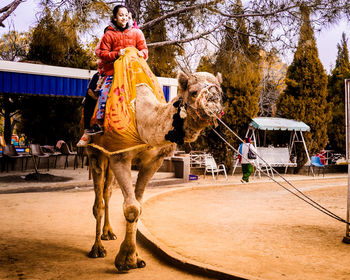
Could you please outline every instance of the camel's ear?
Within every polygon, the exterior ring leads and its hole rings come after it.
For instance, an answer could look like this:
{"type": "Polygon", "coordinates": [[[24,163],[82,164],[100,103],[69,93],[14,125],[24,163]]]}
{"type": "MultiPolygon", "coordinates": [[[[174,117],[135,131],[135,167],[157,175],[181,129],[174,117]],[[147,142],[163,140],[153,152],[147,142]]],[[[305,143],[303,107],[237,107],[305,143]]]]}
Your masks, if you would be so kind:
{"type": "Polygon", "coordinates": [[[222,84],[222,75],[219,71],[216,76],[217,79],[220,84],[222,84]]]}
{"type": "Polygon", "coordinates": [[[188,86],[188,84],[189,76],[183,72],[181,70],[178,75],[178,83],[180,87],[182,90],[186,90],[188,86]]]}

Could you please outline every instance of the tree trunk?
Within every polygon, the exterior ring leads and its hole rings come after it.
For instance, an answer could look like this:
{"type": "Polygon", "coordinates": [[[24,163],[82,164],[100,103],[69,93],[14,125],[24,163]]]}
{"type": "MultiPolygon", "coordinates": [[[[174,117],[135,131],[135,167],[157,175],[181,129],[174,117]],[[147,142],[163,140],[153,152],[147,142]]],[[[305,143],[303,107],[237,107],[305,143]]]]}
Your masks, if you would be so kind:
{"type": "Polygon", "coordinates": [[[11,142],[12,134],[11,123],[11,119],[9,107],[10,103],[8,94],[4,93],[4,105],[5,105],[3,109],[4,109],[4,139],[6,144],[10,144],[11,142]]]}

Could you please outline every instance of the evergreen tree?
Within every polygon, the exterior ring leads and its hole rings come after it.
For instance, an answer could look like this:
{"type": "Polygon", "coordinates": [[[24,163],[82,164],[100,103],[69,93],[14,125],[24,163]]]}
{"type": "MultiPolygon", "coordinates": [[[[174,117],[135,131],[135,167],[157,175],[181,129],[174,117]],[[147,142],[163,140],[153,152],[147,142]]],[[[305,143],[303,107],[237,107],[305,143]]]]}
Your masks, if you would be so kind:
{"type": "MultiPolygon", "coordinates": [[[[261,76],[259,63],[260,61],[259,48],[249,42],[249,37],[245,23],[244,18],[238,18],[233,24],[233,28],[227,28],[224,39],[219,50],[216,63],[216,70],[219,71],[221,70],[223,75],[223,89],[226,95],[224,121],[240,135],[243,136],[251,119],[257,116],[259,110],[258,103],[260,92],[260,86],[261,76]]],[[[234,9],[234,13],[239,14],[243,13],[241,0],[237,0],[234,9]]],[[[232,141],[237,140],[233,138],[232,141]]]]}
{"type": "MultiPolygon", "coordinates": [[[[327,142],[327,126],[331,119],[331,112],[329,103],[327,101],[327,76],[319,58],[313,31],[309,18],[309,13],[303,10],[303,21],[301,26],[298,44],[293,61],[288,68],[286,78],[286,88],[279,101],[278,108],[281,115],[286,118],[302,121],[310,126],[311,131],[304,134],[308,150],[311,155],[320,151],[324,148],[327,142]]],[[[304,148],[301,144],[297,146],[297,158],[298,168],[301,168],[307,160],[304,148]]]]}
{"type": "Polygon", "coordinates": [[[349,52],[347,46],[347,39],[344,32],[342,35],[341,43],[337,45],[338,51],[335,68],[333,69],[330,78],[329,76],[328,93],[328,101],[333,104],[332,117],[332,122],[328,126],[328,138],[333,148],[338,151],[345,154],[346,150],[345,129],[345,101],[344,84],[344,80],[350,78],[350,71],[349,52]]]}
{"type": "MultiPolygon", "coordinates": [[[[149,56],[148,63],[151,69],[156,76],[167,77],[175,77],[176,73],[175,69],[177,65],[175,57],[183,54],[183,50],[179,47],[175,45],[171,45],[169,46],[165,46],[157,47],[149,49],[149,56]]],[[[166,29],[166,22],[162,21],[155,26],[151,29],[145,30],[144,34],[146,39],[148,43],[156,42],[160,42],[168,40],[166,29]]],[[[163,14],[161,5],[159,1],[155,0],[156,1],[150,1],[146,7],[144,17],[145,22],[150,21],[159,17],[163,14]]]]}
{"type": "Polygon", "coordinates": [[[208,72],[212,74],[216,73],[215,72],[214,69],[214,62],[212,58],[209,57],[211,56],[202,56],[200,60],[197,69],[198,72],[208,72]]]}
{"type": "Polygon", "coordinates": [[[70,18],[66,10],[61,18],[61,16],[58,11],[51,14],[50,10],[46,9],[46,13],[34,29],[27,59],[33,61],[39,61],[44,64],[77,68],[91,69],[93,65],[93,58],[89,56],[87,51],[83,49],[79,42],[74,22],[70,18]]]}
{"type": "MultiPolygon", "coordinates": [[[[223,81],[222,87],[225,95],[224,109],[225,113],[222,120],[234,131],[242,137],[245,135],[248,125],[252,118],[256,117],[259,111],[258,102],[260,93],[259,86],[260,88],[261,75],[259,65],[260,61],[259,48],[250,43],[248,34],[244,18],[239,17],[227,25],[219,50],[216,55],[216,60],[214,63],[214,71],[222,73],[223,81]]],[[[208,150],[218,158],[220,162],[224,162],[226,166],[232,166],[233,151],[227,146],[223,142],[215,133],[206,131],[203,134],[203,138],[198,141],[197,145],[209,145],[208,150]]],[[[237,138],[230,133],[227,129],[222,129],[219,125],[219,128],[225,136],[224,136],[235,148],[240,144],[237,138]]],[[[237,0],[233,7],[233,13],[238,14],[243,13],[242,4],[241,0],[237,0]]],[[[202,62],[204,66],[205,59],[203,58],[202,62]]]]}

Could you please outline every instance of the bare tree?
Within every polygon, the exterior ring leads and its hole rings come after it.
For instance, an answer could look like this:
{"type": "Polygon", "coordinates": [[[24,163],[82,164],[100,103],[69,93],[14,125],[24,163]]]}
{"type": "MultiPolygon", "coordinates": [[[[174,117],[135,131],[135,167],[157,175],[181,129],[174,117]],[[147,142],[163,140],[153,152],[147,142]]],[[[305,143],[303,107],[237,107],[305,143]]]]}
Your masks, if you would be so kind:
{"type": "Polygon", "coordinates": [[[261,51],[261,68],[262,77],[260,93],[259,102],[259,116],[266,117],[272,117],[276,116],[277,110],[276,104],[280,95],[285,88],[285,77],[287,69],[287,65],[281,61],[273,51],[268,53],[261,51]]]}
{"type": "MultiPolygon", "coordinates": [[[[188,1],[178,0],[174,1],[166,0],[158,0],[161,7],[161,16],[148,22],[143,21],[145,9],[150,0],[126,0],[122,1],[102,0],[42,0],[41,5],[50,9],[69,10],[72,18],[74,18],[82,33],[92,29],[103,21],[107,22],[110,16],[112,8],[118,4],[123,4],[133,8],[137,15],[139,25],[142,30],[151,29],[161,22],[165,22],[167,29],[167,40],[160,42],[149,42],[149,48],[170,45],[177,45],[191,49],[200,42],[205,42],[215,48],[226,28],[232,28],[233,19],[244,18],[247,26],[246,32],[252,43],[269,48],[289,49],[295,46],[300,23],[300,7],[310,9],[315,30],[318,30],[337,21],[342,17],[350,18],[350,2],[345,0],[252,0],[244,2],[242,12],[236,14],[232,8],[237,0],[194,0],[188,1]]],[[[6,17],[23,1],[16,0],[0,10],[6,17]]]]}
{"type": "MultiPolygon", "coordinates": [[[[159,0],[161,4],[163,15],[160,17],[149,22],[142,22],[142,17],[143,5],[147,5],[148,1],[134,0],[117,1],[99,0],[92,1],[86,0],[43,0],[42,3],[52,8],[67,8],[77,13],[83,12],[86,19],[90,16],[95,16],[99,9],[104,10],[106,19],[110,16],[107,10],[111,11],[112,7],[117,4],[124,4],[134,9],[138,17],[141,29],[147,29],[151,28],[161,21],[166,21],[169,26],[169,33],[172,34],[173,40],[166,42],[154,42],[150,47],[172,44],[177,44],[186,43],[206,37],[210,34],[214,33],[221,32],[227,22],[238,17],[244,17],[249,23],[251,31],[259,25],[264,29],[269,36],[273,35],[272,40],[277,41],[285,41],[291,35],[295,34],[300,29],[295,26],[299,24],[300,12],[300,7],[306,7],[312,11],[314,22],[318,28],[331,24],[344,16],[350,18],[350,2],[343,0],[273,0],[253,0],[245,2],[243,12],[238,15],[228,8],[235,4],[234,0],[179,1],[159,0]],[[184,15],[192,18],[195,26],[193,26],[194,31],[184,37],[176,36],[183,33],[177,32],[184,27],[181,23],[184,15]]],[[[267,39],[261,36],[256,39],[267,39]]],[[[248,35],[256,35],[253,32],[248,35]]]]}

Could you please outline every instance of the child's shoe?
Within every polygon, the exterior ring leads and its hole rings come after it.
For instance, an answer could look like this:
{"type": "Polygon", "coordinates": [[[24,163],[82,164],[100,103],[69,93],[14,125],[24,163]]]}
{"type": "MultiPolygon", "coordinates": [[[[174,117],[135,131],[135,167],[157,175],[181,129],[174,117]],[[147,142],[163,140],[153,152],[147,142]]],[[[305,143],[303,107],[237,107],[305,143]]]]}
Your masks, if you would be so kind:
{"type": "Polygon", "coordinates": [[[85,147],[89,144],[91,140],[91,136],[86,134],[85,132],[79,141],[76,146],[79,147],[85,147]]]}
{"type": "Polygon", "coordinates": [[[94,124],[91,128],[86,130],[85,134],[90,135],[100,134],[103,133],[103,129],[100,125],[96,124],[94,124]]]}

